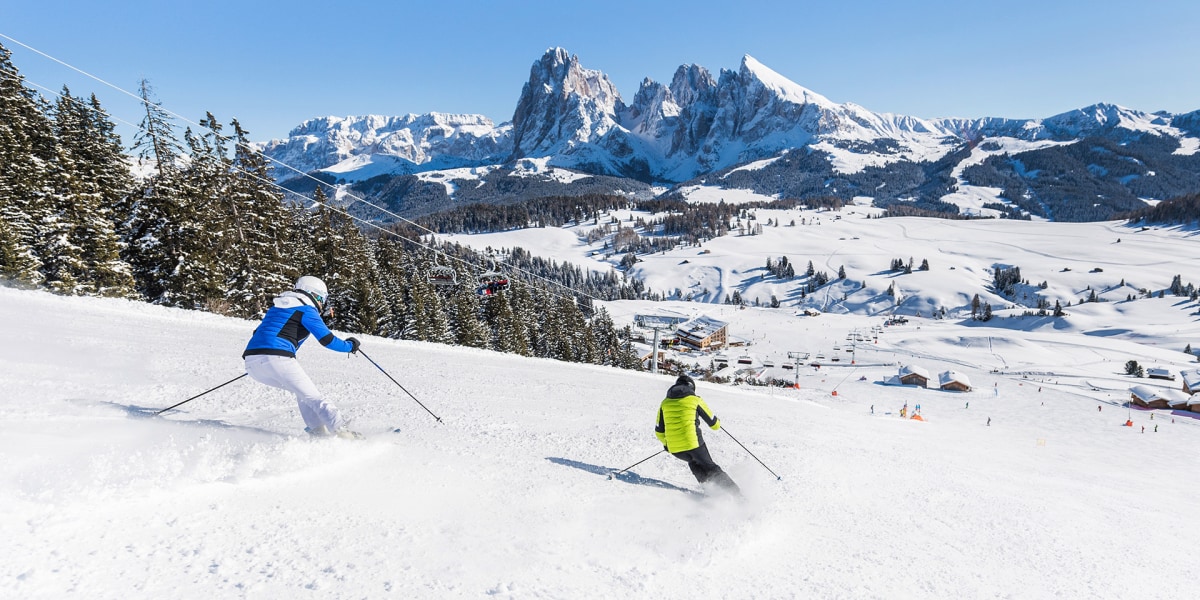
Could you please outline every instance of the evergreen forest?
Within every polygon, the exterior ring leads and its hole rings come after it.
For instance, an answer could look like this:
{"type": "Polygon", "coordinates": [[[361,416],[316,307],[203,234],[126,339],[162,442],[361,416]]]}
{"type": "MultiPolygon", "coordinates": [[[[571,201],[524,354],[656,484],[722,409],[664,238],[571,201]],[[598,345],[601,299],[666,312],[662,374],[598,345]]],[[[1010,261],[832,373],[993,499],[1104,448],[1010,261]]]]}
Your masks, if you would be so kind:
{"type": "Polygon", "coordinates": [[[626,328],[618,331],[604,309],[592,310],[589,297],[637,297],[643,290],[613,275],[602,276],[512,250],[507,258],[515,269],[528,268],[535,276],[514,279],[508,291],[483,298],[475,292],[475,278],[489,261],[459,246],[436,245],[413,234],[361,226],[348,213],[328,206],[323,186],[316,185],[304,203],[274,183],[269,162],[249,145],[249,134],[235,118],[225,122],[210,114],[180,133],[171,114],[154,101],[152,86],[144,80],[138,88],[145,109],[136,135],[127,149],[97,96],[79,97],[66,88],[49,100],[32,89],[11,62],[11,52],[0,44],[0,283],[68,295],[120,298],[250,319],[260,318],[275,295],[290,288],[296,278],[305,274],[321,276],[330,288],[331,328],[347,332],[460,345],[569,361],[640,368],[626,328]],[[435,285],[429,274],[434,265],[454,268],[458,286],[435,285]]]}

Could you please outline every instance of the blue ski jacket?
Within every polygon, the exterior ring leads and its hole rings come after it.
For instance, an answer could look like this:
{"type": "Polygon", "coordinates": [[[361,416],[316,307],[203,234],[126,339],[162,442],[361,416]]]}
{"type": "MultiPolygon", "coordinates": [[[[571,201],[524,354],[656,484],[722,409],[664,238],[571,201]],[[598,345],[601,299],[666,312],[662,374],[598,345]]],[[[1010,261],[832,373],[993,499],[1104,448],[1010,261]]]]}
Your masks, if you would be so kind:
{"type": "Polygon", "coordinates": [[[286,291],[273,299],[274,306],[267,311],[261,323],[255,330],[242,356],[259,355],[274,355],[292,357],[311,333],[325,347],[335,351],[350,353],[352,345],[348,342],[335,336],[324,323],[312,299],[300,292],[286,291]]]}

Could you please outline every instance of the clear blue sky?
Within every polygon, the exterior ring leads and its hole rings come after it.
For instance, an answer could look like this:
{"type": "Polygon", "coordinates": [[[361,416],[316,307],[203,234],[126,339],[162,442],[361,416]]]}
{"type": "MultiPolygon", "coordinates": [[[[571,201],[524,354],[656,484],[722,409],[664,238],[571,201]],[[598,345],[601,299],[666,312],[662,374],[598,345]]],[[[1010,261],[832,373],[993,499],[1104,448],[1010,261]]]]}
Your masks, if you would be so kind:
{"type": "MultiPolygon", "coordinates": [[[[1044,117],[1103,101],[1148,111],[1188,112],[1199,109],[1200,2],[1189,0],[1119,2],[1108,0],[911,1],[765,2],[752,0],[706,1],[420,1],[136,0],[0,0],[0,32],[131,91],[142,76],[152,81],[165,108],[198,122],[210,110],[224,123],[236,116],[256,140],[281,137],[302,121],[315,116],[443,112],[484,114],[499,123],[510,119],[531,66],[547,48],[560,46],[579,56],[584,67],[606,72],[628,102],[645,76],[666,83],[680,64],[696,63],[713,71],[736,68],[747,53],[786,77],[837,102],[854,102],[872,110],[924,117],[1044,117]]],[[[1,38],[23,76],[57,91],[66,83],[77,96],[94,92],[116,117],[137,123],[141,113],[119,93],[1,38]]]]}

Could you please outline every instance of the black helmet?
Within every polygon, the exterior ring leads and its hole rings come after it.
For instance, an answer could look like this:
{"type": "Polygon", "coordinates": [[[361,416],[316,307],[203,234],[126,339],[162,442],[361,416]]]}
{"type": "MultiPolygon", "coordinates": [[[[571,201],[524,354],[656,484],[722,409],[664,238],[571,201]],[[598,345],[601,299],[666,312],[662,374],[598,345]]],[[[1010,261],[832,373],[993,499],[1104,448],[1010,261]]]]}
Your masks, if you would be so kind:
{"type": "Polygon", "coordinates": [[[685,375],[681,375],[676,379],[675,385],[685,385],[690,386],[694,388],[696,382],[689,376],[685,375]]]}

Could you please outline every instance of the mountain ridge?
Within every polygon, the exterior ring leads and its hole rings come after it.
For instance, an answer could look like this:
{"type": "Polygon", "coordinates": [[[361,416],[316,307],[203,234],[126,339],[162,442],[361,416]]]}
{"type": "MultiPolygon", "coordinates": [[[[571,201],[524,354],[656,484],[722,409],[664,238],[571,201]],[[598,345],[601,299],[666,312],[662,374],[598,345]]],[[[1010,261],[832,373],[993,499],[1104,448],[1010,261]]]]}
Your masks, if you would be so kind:
{"type": "MultiPolygon", "coordinates": [[[[1108,103],[1098,103],[1042,119],[972,118],[925,118],[872,111],[851,102],[839,104],[777,73],[747,53],[736,70],[721,69],[717,75],[696,64],[680,65],[668,85],[646,78],[628,104],[604,72],[585,68],[577,56],[553,47],[531,66],[529,79],[523,85],[512,120],[498,125],[483,116],[436,113],[400,116],[324,117],[305,121],[285,138],[260,144],[266,155],[305,172],[326,171],[347,185],[380,175],[407,176],[462,167],[512,169],[522,161],[533,160],[538,174],[561,168],[587,175],[632,179],[648,185],[670,186],[697,181],[752,162],[800,151],[821,153],[827,166],[808,173],[829,180],[844,179],[837,196],[870,196],[885,205],[906,200],[937,207],[961,185],[972,185],[961,179],[932,189],[930,165],[961,148],[973,148],[984,139],[1011,139],[1027,144],[1007,147],[1005,154],[1044,149],[1046,142],[1076,142],[1099,137],[1122,146],[1150,143],[1156,156],[1133,158],[1146,166],[1136,177],[1155,177],[1160,170],[1192,174],[1162,189],[1177,196],[1200,189],[1199,111],[1183,114],[1149,113],[1108,103]],[[882,177],[891,188],[883,198],[862,189],[882,177]],[[886,171],[867,173],[870,166],[886,171]]],[[[1026,180],[995,195],[995,204],[1011,207],[1013,213],[1053,218],[1033,200],[1047,184],[1027,178],[1016,166],[993,164],[1000,176],[1026,180]],[[1029,201],[1015,195],[1019,187],[1029,201]]],[[[1137,208],[1136,198],[1161,200],[1171,196],[1141,196],[1123,180],[1115,182],[1129,193],[1117,193],[1103,214],[1137,208]]],[[[415,185],[403,196],[382,199],[403,213],[409,200],[429,203],[438,190],[415,185]]],[[[787,195],[786,185],[762,183],[754,191],[787,195]]],[[[1104,175],[1093,175],[1086,188],[1099,187],[1104,175]]],[[[1091,189],[1079,193],[1085,201],[1091,189]]]]}

